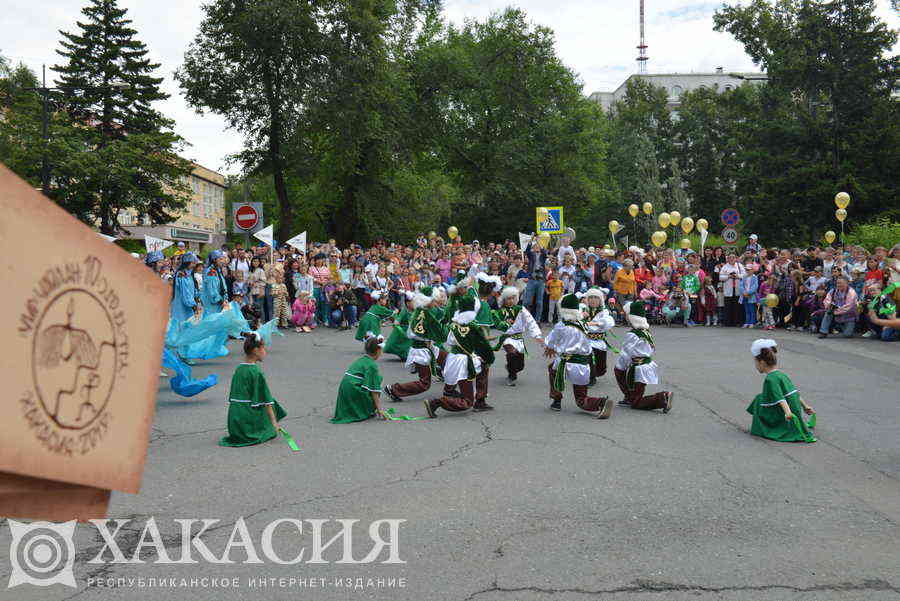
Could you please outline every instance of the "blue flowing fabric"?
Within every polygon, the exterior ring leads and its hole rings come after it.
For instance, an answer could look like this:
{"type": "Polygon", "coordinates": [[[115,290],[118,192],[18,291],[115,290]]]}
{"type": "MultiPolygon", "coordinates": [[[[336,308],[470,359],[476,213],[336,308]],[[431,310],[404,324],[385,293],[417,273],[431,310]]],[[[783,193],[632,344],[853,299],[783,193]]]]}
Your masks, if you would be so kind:
{"type": "Polygon", "coordinates": [[[176,373],[170,380],[171,389],[178,395],[186,397],[190,397],[200,393],[218,383],[218,374],[211,374],[201,380],[192,379],[190,367],[183,363],[174,352],[164,347],[162,365],[172,370],[176,373]]]}
{"type": "Polygon", "coordinates": [[[277,333],[280,337],[285,335],[277,328],[277,319],[265,323],[256,330],[264,342],[266,347],[270,346],[272,341],[273,333],[277,333]]]}
{"type": "Polygon", "coordinates": [[[202,319],[198,321],[194,318],[189,319],[182,322],[170,321],[166,337],[166,346],[175,350],[181,358],[193,360],[206,360],[225,356],[229,353],[226,344],[230,336],[238,337],[244,332],[250,329],[249,324],[243,316],[237,303],[231,303],[231,310],[210,314],[205,313],[202,319]]]}

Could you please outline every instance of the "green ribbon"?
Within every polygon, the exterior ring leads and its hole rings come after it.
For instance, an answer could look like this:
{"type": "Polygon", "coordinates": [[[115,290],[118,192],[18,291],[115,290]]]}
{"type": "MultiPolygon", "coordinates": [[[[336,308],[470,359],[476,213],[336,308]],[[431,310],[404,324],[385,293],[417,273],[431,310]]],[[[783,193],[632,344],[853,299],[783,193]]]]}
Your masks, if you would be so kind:
{"type": "Polygon", "coordinates": [[[636,366],[648,364],[652,362],[652,357],[640,357],[636,363],[633,359],[626,372],[626,381],[629,390],[634,390],[635,384],[636,366]]]}
{"type": "MultiPolygon", "coordinates": [[[[804,430],[801,419],[798,415],[794,414],[792,416],[792,420],[799,433],[803,439],[804,442],[808,443],[812,443],[818,441],[815,437],[804,430]]],[[[810,419],[813,428],[815,424],[815,413],[810,419]]]]}
{"type": "Polygon", "coordinates": [[[561,354],[560,359],[554,378],[553,389],[560,392],[564,391],[566,366],[569,362],[579,364],[590,365],[592,361],[592,357],[588,355],[561,354]]]}
{"type": "Polygon", "coordinates": [[[279,428],[279,432],[286,441],[293,452],[300,452],[300,447],[291,435],[287,431],[282,428],[279,428]]]}
{"type": "Polygon", "coordinates": [[[430,419],[427,417],[419,417],[404,415],[394,416],[395,410],[394,408],[390,408],[386,410],[385,409],[384,413],[387,419],[391,421],[416,421],[430,419]]]}

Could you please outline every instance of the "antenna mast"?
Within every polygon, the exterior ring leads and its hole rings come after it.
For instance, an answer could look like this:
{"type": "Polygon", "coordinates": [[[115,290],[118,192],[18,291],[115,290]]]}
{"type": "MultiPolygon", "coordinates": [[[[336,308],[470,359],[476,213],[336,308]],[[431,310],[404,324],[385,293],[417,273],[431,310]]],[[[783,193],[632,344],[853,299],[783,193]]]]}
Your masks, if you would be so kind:
{"type": "Polygon", "coordinates": [[[647,45],[645,39],[645,0],[640,0],[640,42],[637,47],[639,51],[638,61],[639,73],[644,74],[646,73],[646,64],[648,60],[647,51],[647,45]]]}

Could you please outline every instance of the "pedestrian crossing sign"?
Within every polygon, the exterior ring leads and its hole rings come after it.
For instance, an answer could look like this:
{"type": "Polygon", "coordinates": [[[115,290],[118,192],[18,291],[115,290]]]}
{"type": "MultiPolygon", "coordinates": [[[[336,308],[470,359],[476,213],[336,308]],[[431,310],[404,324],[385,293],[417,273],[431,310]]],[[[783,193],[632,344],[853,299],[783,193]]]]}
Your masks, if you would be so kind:
{"type": "Polygon", "coordinates": [[[536,207],[536,233],[559,234],[565,233],[564,212],[563,207],[536,207]]]}

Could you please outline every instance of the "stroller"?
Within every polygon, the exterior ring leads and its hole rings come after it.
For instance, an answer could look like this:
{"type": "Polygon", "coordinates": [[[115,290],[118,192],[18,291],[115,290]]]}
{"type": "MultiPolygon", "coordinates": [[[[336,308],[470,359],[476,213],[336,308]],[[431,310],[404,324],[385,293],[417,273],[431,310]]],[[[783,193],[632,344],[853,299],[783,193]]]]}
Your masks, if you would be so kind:
{"type": "Polygon", "coordinates": [[[666,299],[647,289],[643,289],[639,295],[645,306],[646,314],[646,318],[651,325],[661,325],[666,323],[665,317],[662,313],[662,307],[666,299]]]}

